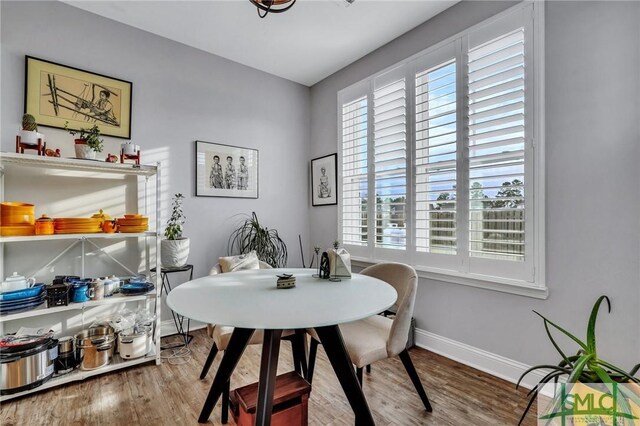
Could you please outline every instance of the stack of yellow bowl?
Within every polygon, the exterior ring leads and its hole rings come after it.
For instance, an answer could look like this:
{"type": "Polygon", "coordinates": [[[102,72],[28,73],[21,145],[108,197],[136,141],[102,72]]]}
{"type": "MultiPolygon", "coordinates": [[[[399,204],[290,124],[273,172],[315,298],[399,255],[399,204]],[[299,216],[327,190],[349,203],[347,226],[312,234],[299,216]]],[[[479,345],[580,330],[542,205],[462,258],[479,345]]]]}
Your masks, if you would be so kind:
{"type": "Polygon", "coordinates": [[[19,202],[2,202],[0,205],[0,235],[5,236],[29,236],[35,234],[35,206],[31,204],[19,202]]]}
{"type": "Polygon", "coordinates": [[[56,218],[54,221],[54,230],[55,234],[73,234],[96,233],[102,232],[101,224],[102,220],[98,218],[56,218]]]}
{"type": "Polygon", "coordinates": [[[117,223],[119,232],[126,233],[139,233],[144,232],[148,230],[148,217],[136,214],[127,214],[122,218],[118,218],[117,223]]]}

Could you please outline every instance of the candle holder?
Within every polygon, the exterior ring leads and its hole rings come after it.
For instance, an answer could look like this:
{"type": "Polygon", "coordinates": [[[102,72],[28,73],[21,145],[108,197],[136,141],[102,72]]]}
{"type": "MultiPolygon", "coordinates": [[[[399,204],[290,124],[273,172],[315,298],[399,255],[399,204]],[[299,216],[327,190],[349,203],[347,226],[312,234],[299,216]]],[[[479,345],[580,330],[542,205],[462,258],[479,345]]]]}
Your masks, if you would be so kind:
{"type": "Polygon", "coordinates": [[[312,275],[312,277],[316,278],[320,278],[320,256],[319,258],[320,247],[318,246],[314,246],[314,259],[316,259],[317,263],[317,273],[312,275]]]}

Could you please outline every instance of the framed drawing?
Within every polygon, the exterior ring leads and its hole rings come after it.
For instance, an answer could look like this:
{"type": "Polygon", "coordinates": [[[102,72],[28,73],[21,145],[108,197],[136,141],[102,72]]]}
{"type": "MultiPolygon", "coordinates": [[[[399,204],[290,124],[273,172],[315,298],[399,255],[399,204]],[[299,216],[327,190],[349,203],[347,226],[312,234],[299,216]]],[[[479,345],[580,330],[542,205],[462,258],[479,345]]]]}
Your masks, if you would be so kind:
{"type": "Polygon", "coordinates": [[[64,128],[67,121],[70,129],[88,128],[96,124],[102,134],[127,139],[131,138],[131,119],[132,83],[130,82],[31,57],[26,55],[25,96],[25,112],[33,115],[39,125],[57,128],[64,128]]]}
{"type": "Polygon", "coordinates": [[[334,153],[323,157],[316,158],[311,161],[312,193],[312,206],[332,205],[336,205],[338,193],[337,182],[337,154],[334,153]]]}
{"type": "Polygon", "coordinates": [[[245,198],[258,198],[258,150],[201,141],[196,141],[196,196],[228,197],[245,198]]]}

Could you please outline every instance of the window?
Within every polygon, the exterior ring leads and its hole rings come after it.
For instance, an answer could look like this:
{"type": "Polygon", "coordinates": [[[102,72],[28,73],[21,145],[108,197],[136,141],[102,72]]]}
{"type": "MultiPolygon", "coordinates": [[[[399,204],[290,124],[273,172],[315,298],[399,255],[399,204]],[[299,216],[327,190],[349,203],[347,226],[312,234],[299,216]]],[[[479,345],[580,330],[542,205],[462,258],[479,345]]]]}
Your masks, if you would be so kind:
{"type": "Polygon", "coordinates": [[[539,51],[542,5],[525,2],[389,69],[339,92],[339,132],[342,196],[339,206],[339,237],[355,259],[367,261],[395,260],[413,264],[418,270],[437,274],[439,279],[449,276],[486,287],[490,283],[545,291],[543,275],[543,189],[541,57],[539,51]]]}

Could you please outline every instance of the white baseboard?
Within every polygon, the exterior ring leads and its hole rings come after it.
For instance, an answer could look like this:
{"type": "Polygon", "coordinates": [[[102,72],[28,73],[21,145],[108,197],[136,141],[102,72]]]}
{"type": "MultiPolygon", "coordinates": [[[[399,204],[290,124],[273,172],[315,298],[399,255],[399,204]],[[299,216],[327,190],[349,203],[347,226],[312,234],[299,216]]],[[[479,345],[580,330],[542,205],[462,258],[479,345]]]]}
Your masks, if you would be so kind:
{"type": "MultiPolygon", "coordinates": [[[[441,336],[435,334],[421,329],[415,329],[415,336],[416,345],[420,347],[492,375],[516,384],[524,371],[531,367],[530,366],[514,360],[441,336]]],[[[528,374],[520,385],[531,390],[545,375],[539,371],[535,371],[528,374]]]]}
{"type": "MultiPolygon", "coordinates": [[[[168,336],[175,334],[178,332],[175,326],[173,319],[168,319],[170,320],[161,321],[160,328],[160,333],[161,337],[168,336]]],[[[189,329],[189,332],[201,329],[206,327],[206,324],[198,323],[200,322],[191,321],[191,325],[189,329]]],[[[186,332],[186,319],[184,325],[186,332]]]]}

